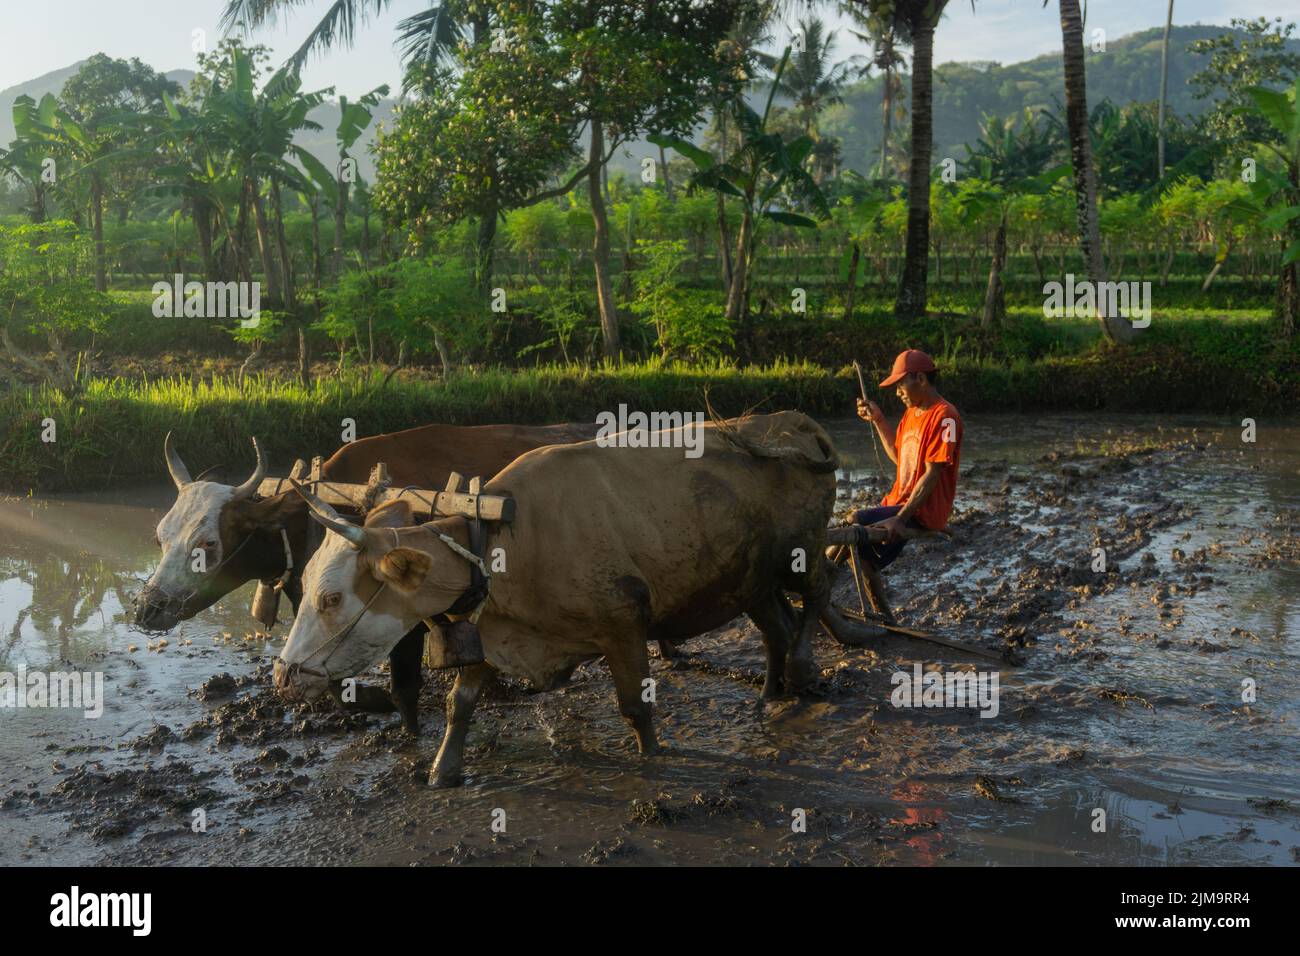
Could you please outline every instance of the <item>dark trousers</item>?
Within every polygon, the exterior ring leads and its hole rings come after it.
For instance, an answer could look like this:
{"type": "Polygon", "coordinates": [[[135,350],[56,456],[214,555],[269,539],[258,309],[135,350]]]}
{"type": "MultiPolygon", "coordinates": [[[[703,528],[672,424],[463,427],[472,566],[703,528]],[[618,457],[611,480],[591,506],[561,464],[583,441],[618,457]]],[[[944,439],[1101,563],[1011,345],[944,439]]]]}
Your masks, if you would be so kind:
{"type": "MultiPolygon", "coordinates": [[[[859,557],[880,570],[892,563],[900,554],[908,541],[904,539],[891,543],[877,543],[865,542],[859,546],[859,557]]],[[[864,525],[876,524],[895,516],[902,510],[901,504],[892,506],[878,506],[857,511],[853,516],[853,522],[864,525]]],[[[907,521],[908,527],[920,528],[919,524],[914,518],[907,521]]]]}

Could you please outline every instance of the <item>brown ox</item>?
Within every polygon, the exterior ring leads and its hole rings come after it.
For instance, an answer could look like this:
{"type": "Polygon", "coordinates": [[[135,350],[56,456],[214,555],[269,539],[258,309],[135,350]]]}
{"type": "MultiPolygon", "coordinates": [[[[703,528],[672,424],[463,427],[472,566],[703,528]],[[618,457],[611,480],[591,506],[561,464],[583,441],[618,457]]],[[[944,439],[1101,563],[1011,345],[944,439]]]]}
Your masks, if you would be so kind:
{"type": "MultiPolygon", "coordinates": [[[[461,780],[463,744],[477,697],[494,668],[521,677],[544,690],[565,681],[577,664],[604,655],[612,673],[620,711],[631,724],[642,753],[656,750],[648,681],[647,640],[683,640],[748,614],[762,631],[767,647],[766,699],[814,677],[810,637],[829,596],[822,550],[835,498],[836,453],[824,430],[803,414],[787,412],[698,427],[703,430],[703,455],[685,458],[681,447],[606,447],[599,441],[541,448],[522,456],[487,484],[485,492],[514,495],[517,518],[488,532],[484,554],[498,563],[478,625],[487,663],[462,668],[448,696],[448,729],[429,778],[435,785],[454,785],[461,780]],[[799,591],[805,608],[799,623],[783,592],[799,591]]],[[[409,508],[400,500],[373,512],[363,528],[339,521],[327,504],[313,499],[314,514],[331,532],[304,572],[304,600],[274,671],[277,688],[289,699],[314,699],[336,680],[360,673],[378,661],[420,619],[445,612],[470,586],[470,564],[462,551],[469,541],[465,519],[451,518],[411,528],[409,508]]]]}
{"type": "MultiPolygon", "coordinates": [[[[162,554],[154,573],[134,600],[133,623],[148,630],[167,631],[252,580],[278,580],[286,570],[284,531],[294,566],[284,590],[296,609],[301,595],[301,573],[309,557],[307,507],[291,490],[264,499],[255,493],[266,471],[266,460],[255,438],[257,464],[251,477],[238,487],[191,478],[188,470],[167,437],[164,456],[178,493],[177,501],[158,525],[156,535],[162,554]]],[[[583,440],[596,434],[596,425],[562,424],[543,426],[490,425],[482,426],[429,425],[357,440],[342,447],[322,465],[325,479],[343,483],[365,483],[374,464],[385,461],[393,485],[443,488],[451,471],[487,479],[524,453],[543,445],[583,440]]],[[[359,709],[386,712],[398,709],[408,729],[417,730],[416,703],[419,691],[423,625],[395,648],[392,657],[392,695],[372,688],[359,688],[356,704],[359,709]]]]}

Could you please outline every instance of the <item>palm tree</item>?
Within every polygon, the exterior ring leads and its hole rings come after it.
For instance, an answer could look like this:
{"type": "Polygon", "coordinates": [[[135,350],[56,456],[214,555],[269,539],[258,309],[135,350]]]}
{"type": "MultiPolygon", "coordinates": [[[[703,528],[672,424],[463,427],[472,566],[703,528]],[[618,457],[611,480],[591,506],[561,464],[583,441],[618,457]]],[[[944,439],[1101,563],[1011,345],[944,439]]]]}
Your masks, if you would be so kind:
{"type": "Polygon", "coordinates": [[[948,0],[856,0],[866,6],[868,13],[888,24],[898,33],[910,37],[913,51],[912,70],[910,159],[908,171],[908,216],[904,264],[895,304],[895,315],[904,319],[918,317],[926,313],[929,242],[932,128],[933,39],[935,29],[948,0]]]}
{"type": "MultiPolygon", "coordinates": [[[[1081,247],[1089,279],[1097,289],[1107,279],[1107,271],[1102,255],[1097,207],[1097,177],[1093,163],[1089,131],[1082,21],[1078,0],[1059,0],[1059,10],[1063,39],[1063,57],[1066,104],[1066,123],[1075,188],[1075,202],[1081,247]]],[[[1129,342],[1135,335],[1132,326],[1109,307],[1099,316],[1105,336],[1113,343],[1129,342]]]]}
{"type": "MultiPolygon", "coordinates": [[[[451,63],[461,40],[467,40],[475,46],[487,41],[491,23],[490,5],[467,0],[430,0],[427,8],[400,21],[397,28],[404,63],[407,67],[406,84],[410,85],[423,69],[451,63]]],[[[348,48],[353,44],[359,24],[365,24],[370,16],[382,12],[389,0],[336,0],[287,62],[300,67],[310,55],[339,47],[348,48]]],[[[281,15],[301,5],[302,0],[227,0],[220,23],[227,32],[238,28],[248,32],[267,25],[275,25],[281,15]]],[[[480,292],[486,294],[491,285],[493,254],[498,216],[496,208],[487,208],[480,214],[476,242],[476,274],[480,292]]],[[[338,214],[336,206],[336,246],[338,214]]],[[[335,254],[335,269],[340,264],[335,254]]]]}
{"type": "Polygon", "coordinates": [[[789,64],[789,68],[776,83],[777,91],[792,101],[803,126],[804,133],[814,140],[818,139],[816,128],[817,117],[829,106],[843,102],[842,91],[853,69],[859,66],[857,57],[831,65],[835,43],[836,31],[827,32],[824,22],[817,15],[800,20],[797,35],[801,41],[789,64]]]}
{"type": "Polygon", "coordinates": [[[881,72],[882,80],[882,138],[878,177],[887,178],[893,121],[897,117],[900,121],[906,113],[901,102],[902,84],[899,70],[906,65],[906,58],[899,48],[907,39],[899,35],[897,22],[884,19],[851,3],[841,2],[841,11],[862,27],[864,31],[849,30],[856,38],[872,45],[872,65],[881,72]]]}
{"type": "Polygon", "coordinates": [[[1158,115],[1158,148],[1157,179],[1163,177],[1165,169],[1165,114],[1167,98],[1168,68],[1168,52],[1174,5],[1174,0],[1168,0],[1166,24],[1163,35],[1161,58],[1161,76],[1158,115]]]}
{"type": "MultiPolygon", "coordinates": [[[[397,28],[405,63],[409,66],[442,62],[449,58],[464,35],[466,24],[476,20],[486,20],[486,14],[478,12],[471,15],[470,8],[483,5],[467,0],[430,0],[427,8],[400,21],[397,28]]],[[[358,25],[367,23],[370,16],[380,14],[389,5],[389,0],[335,0],[287,63],[300,69],[311,55],[340,47],[349,48],[354,42],[358,25]]],[[[281,15],[304,4],[302,0],[227,0],[219,22],[227,33],[237,28],[249,32],[267,25],[275,26],[281,15]]]]}

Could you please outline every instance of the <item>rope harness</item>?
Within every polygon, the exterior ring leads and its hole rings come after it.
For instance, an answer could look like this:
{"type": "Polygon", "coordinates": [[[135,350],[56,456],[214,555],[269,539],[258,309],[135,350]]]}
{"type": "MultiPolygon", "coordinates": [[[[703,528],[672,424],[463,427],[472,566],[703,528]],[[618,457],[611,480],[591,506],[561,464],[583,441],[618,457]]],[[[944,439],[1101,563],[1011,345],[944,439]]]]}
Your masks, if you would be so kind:
{"type": "MultiPolygon", "coordinates": [[[[434,617],[423,619],[431,631],[434,624],[448,622],[448,615],[461,615],[472,605],[468,620],[472,625],[476,623],[490,595],[490,573],[481,555],[465,548],[448,535],[435,531],[438,538],[454,553],[471,565],[471,584],[445,611],[434,617]]],[[[374,593],[344,628],[328,638],[311,656],[316,656],[328,648],[329,652],[322,661],[319,669],[307,667],[298,662],[286,664],[286,676],[291,684],[298,673],[331,679],[328,666],[329,660],[337,649],[336,645],[350,635],[376,600],[387,589],[389,581],[382,581],[374,593]]],[[[470,533],[471,544],[479,549],[483,539],[479,519],[476,514],[470,533]]],[[[394,548],[402,547],[397,529],[389,528],[394,536],[394,548]]]]}

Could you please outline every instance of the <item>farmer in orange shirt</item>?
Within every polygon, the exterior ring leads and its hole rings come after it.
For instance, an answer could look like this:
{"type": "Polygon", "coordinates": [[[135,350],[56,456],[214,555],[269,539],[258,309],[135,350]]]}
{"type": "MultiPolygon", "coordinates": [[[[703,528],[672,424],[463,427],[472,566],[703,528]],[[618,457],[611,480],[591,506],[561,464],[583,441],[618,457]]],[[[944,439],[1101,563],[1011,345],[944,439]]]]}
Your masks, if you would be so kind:
{"type": "Polygon", "coordinates": [[[879,384],[882,389],[893,386],[905,409],[896,430],[890,426],[878,404],[862,397],[857,400],[857,416],[874,425],[889,456],[898,468],[895,482],[879,506],[856,511],[852,521],[864,525],[877,525],[889,531],[889,540],[880,544],[863,543],[859,548],[876,610],[892,622],[893,616],[886,599],[878,571],[894,561],[907,542],[899,534],[907,527],[941,530],[946,527],[955,496],[963,428],[959,411],[936,390],[937,370],[931,358],[920,350],[909,350],[898,354],[889,376],[879,384]]]}

